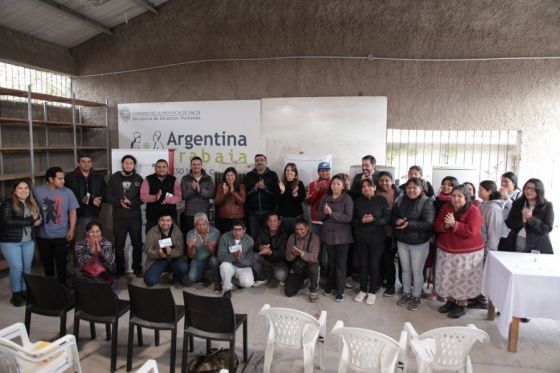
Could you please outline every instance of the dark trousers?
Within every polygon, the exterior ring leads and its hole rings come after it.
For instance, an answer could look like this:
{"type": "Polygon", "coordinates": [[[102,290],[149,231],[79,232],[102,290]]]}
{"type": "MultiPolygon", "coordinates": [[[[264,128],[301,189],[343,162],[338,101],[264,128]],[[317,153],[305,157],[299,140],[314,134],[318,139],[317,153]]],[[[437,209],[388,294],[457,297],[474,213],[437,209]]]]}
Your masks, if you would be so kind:
{"type": "Polygon", "coordinates": [[[396,245],[391,237],[386,237],[385,242],[383,255],[380,267],[381,269],[381,276],[386,280],[387,288],[395,288],[396,276],[395,257],[397,250],[396,245]]]}
{"type": "Polygon", "coordinates": [[[259,236],[259,233],[263,231],[266,223],[266,219],[269,212],[261,213],[257,213],[249,210],[248,215],[248,224],[249,232],[250,236],[255,238],[259,236]]]}
{"type": "Polygon", "coordinates": [[[354,248],[359,260],[360,276],[360,291],[367,293],[374,293],[378,290],[380,264],[384,249],[384,242],[380,242],[376,243],[355,243],[354,248]]]}
{"type": "Polygon", "coordinates": [[[46,276],[55,276],[55,266],[56,268],[56,274],[61,284],[66,284],[67,275],[66,262],[68,244],[66,237],[49,239],[45,238],[39,238],[38,236],[37,241],[41,260],[46,276]]]}
{"type": "Polygon", "coordinates": [[[349,244],[348,247],[348,251],[346,265],[346,277],[352,277],[352,276],[354,272],[354,260],[355,244],[349,244]]]}
{"type": "Polygon", "coordinates": [[[319,272],[319,263],[307,263],[300,259],[295,260],[301,262],[296,265],[292,265],[292,268],[285,282],[285,294],[289,297],[296,295],[303,285],[306,278],[309,278],[309,292],[318,292],[319,272]]]}
{"type": "Polygon", "coordinates": [[[344,293],[348,252],[349,244],[332,245],[326,244],[328,259],[328,269],[327,290],[335,289],[337,293],[344,293]]]}
{"type": "Polygon", "coordinates": [[[113,228],[115,243],[116,269],[117,274],[123,274],[125,269],[124,254],[124,248],[127,234],[129,234],[131,242],[133,248],[132,253],[132,269],[135,271],[142,271],[142,246],[141,231],[142,225],[141,216],[136,217],[122,218],[113,218],[113,228]]]}
{"type": "Polygon", "coordinates": [[[156,285],[160,280],[161,276],[163,272],[172,272],[173,274],[174,281],[179,282],[183,280],[183,278],[187,276],[189,267],[187,260],[183,257],[176,257],[169,259],[159,259],[154,261],[148,268],[144,274],[144,280],[147,286],[150,287],[156,285]]]}

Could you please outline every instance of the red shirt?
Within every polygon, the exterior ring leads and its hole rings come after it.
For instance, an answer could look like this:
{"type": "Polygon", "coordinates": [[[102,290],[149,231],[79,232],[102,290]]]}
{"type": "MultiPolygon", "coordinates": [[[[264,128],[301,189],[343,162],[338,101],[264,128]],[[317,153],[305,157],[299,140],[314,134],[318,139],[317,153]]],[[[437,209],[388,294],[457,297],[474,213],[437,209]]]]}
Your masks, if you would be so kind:
{"type": "Polygon", "coordinates": [[[444,218],[449,213],[454,213],[453,207],[449,202],[441,208],[434,223],[434,228],[437,235],[436,242],[439,249],[445,252],[453,254],[462,254],[475,252],[484,249],[484,242],[481,233],[481,227],[483,223],[483,218],[478,208],[472,204],[456,223],[453,228],[444,228],[444,218]]]}

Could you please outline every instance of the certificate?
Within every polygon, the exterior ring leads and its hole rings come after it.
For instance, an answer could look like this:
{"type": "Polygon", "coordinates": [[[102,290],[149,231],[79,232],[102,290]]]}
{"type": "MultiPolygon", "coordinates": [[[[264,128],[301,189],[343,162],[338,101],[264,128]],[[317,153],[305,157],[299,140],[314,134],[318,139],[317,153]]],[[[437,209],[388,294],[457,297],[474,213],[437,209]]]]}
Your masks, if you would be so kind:
{"type": "Polygon", "coordinates": [[[160,249],[165,247],[169,247],[173,246],[171,238],[166,238],[164,239],[160,239],[159,241],[159,245],[160,249]]]}

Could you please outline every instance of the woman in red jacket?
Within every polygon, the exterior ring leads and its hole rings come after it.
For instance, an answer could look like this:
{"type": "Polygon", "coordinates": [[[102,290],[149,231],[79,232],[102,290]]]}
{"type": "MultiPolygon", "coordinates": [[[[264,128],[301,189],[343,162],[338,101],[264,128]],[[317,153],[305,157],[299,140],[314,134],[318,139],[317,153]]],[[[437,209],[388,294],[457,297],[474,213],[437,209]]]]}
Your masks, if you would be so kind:
{"type": "Polygon", "coordinates": [[[447,299],[446,304],[438,308],[438,312],[445,313],[451,318],[458,318],[465,314],[467,299],[477,297],[481,292],[481,288],[484,252],[484,242],[480,232],[483,220],[479,209],[472,204],[471,197],[464,185],[458,185],[452,190],[450,203],[444,205],[439,212],[434,224],[434,229],[438,233],[436,241],[437,247],[436,274],[437,281],[435,287],[437,294],[447,299]]]}

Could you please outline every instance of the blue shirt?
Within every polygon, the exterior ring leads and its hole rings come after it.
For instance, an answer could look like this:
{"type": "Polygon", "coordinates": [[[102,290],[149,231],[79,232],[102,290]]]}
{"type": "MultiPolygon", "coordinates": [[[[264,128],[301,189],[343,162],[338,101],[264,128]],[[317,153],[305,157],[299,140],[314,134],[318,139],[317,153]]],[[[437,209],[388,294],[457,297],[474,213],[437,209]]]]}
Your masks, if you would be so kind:
{"type": "Polygon", "coordinates": [[[37,228],[36,232],[38,237],[47,239],[56,238],[61,238],[66,237],[68,230],[68,222],[69,224],[68,211],[79,209],[79,204],[74,194],[70,189],[65,187],[52,190],[48,190],[47,183],[36,187],[33,191],[34,197],[39,207],[43,221],[42,225],[37,228]]]}

